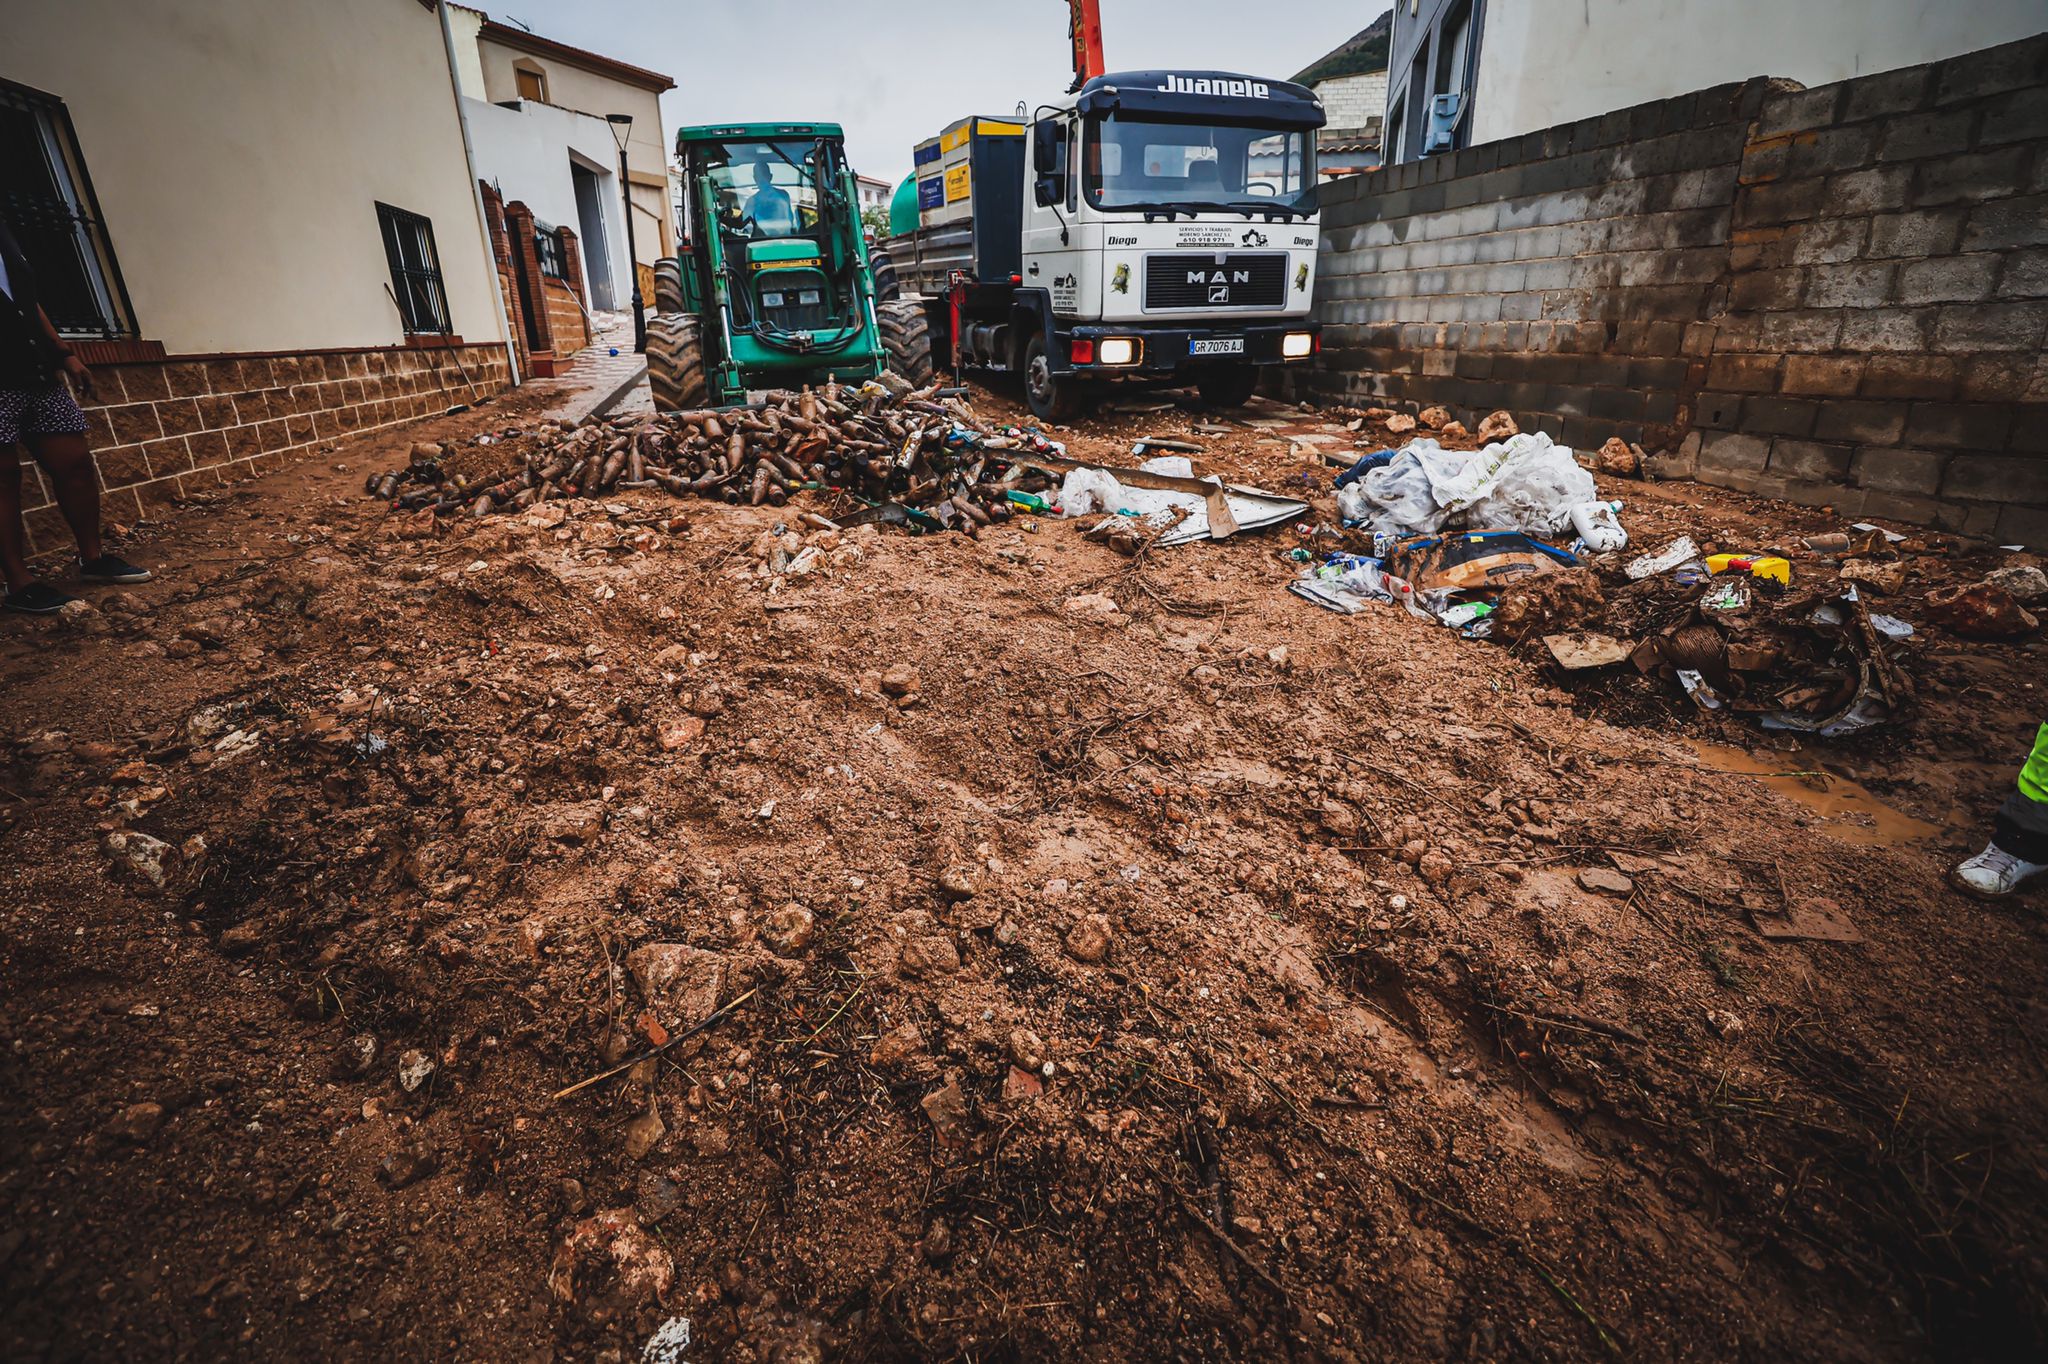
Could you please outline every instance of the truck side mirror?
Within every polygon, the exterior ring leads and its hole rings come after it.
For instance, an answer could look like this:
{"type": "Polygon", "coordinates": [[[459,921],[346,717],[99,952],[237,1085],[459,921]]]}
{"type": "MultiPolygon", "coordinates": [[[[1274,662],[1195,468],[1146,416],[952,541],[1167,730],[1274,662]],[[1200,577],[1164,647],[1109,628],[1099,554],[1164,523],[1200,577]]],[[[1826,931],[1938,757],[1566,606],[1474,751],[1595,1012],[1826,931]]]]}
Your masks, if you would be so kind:
{"type": "Polygon", "coordinates": [[[1033,168],[1036,175],[1043,178],[1058,172],[1060,134],[1063,130],[1057,121],[1048,119],[1037,122],[1033,127],[1033,168]]]}
{"type": "Polygon", "coordinates": [[[1036,177],[1034,185],[1034,195],[1036,203],[1040,206],[1052,206],[1058,204],[1062,196],[1057,175],[1041,174],[1036,177]]]}

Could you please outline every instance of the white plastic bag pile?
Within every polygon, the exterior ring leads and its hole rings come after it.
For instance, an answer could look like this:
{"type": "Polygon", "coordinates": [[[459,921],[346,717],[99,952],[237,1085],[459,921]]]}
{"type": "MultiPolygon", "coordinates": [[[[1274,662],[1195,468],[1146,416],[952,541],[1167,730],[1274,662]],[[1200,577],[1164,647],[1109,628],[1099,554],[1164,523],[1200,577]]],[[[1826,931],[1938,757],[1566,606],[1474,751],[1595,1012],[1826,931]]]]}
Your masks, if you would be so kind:
{"type": "Polygon", "coordinates": [[[1573,458],[1573,452],[1541,433],[1522,433],[1475,451],[1448,451],[1432,438],[1410,441],[1388,465],[1371,471],[1339,494],[1345,517],[1366,523],[1375,531],[1404,536],[1438,532],[1456,517],[1461,527],[1477,529],[1513,529],[1552,540],[1575,527],[1574,510],[1587,517],[1589,504],[1600,503],[1594,480],[1573,458]]]}

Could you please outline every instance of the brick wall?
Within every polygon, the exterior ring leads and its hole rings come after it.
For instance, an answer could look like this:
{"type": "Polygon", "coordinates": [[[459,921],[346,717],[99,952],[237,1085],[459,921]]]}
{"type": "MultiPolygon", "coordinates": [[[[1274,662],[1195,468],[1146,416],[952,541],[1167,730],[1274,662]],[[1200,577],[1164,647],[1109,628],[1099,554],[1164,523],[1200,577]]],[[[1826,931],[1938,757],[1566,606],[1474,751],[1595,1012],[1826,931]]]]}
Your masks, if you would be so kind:
{"type": "Polygon", "coordinates": [[[1468,417],[1499,407],[1575,446],[1617,435],[1674,452],[1665,471],[1861,515],[1896,517],[2038,546],[2048,544],[2048,185],[2048,36],[1950,60],[1807,90],[1764,79],[1699,92],[1326,185],[1319,313],[1327,328],[1322,366],[1307,385],[1326,397],[1411,407],[1440,402],[1468,417]]]}
{"type": "Polygon", "coordinates": [[[544,282],[550,331],[557,355],[566,358],[587,345],[587,332],[584,318],[575,293],[562,281],[549,277],[544,282]]]}
{"type": "MultiPolygon", "coordinates": [[[[104,515],[112,521],[131,521],[158,511],[175,499],[283,466],[289,456],[340,436],[395,425],[500,391],[510,380],[504,346],[407,347],[270,356],[172,357],[160,362],[95,366],[95,399],[84,407],[104,496],[104,515]]],[[[38,470],[24,484],[25,518],[33,552],[47,552],[71,543],[38,470]]]]}

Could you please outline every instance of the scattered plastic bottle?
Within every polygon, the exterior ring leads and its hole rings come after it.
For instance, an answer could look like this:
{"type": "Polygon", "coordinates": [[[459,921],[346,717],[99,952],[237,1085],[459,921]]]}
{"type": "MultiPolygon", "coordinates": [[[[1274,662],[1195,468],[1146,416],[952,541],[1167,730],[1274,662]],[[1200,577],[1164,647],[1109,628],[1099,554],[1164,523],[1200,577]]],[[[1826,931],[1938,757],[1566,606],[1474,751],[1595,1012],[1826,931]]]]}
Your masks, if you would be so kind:
{"type": "Polygon", "coordinates": [[[1439,619],[1447,626],[1458,629],[1464,628],[1483,620],[1492,614],[1495,608],[1490,602],[1470,602],[1456,605],[1443,612],[1439,619]]]}
{"type": "Polygon", "coordinates": [[[1590,552],[1603,553],[1618,550],[1626,546],[1628,538],[1616,515],[1616,505],[1603,501],[1590,501],[1573,507],[1570,513],[1571,521],[1590,552]]]}

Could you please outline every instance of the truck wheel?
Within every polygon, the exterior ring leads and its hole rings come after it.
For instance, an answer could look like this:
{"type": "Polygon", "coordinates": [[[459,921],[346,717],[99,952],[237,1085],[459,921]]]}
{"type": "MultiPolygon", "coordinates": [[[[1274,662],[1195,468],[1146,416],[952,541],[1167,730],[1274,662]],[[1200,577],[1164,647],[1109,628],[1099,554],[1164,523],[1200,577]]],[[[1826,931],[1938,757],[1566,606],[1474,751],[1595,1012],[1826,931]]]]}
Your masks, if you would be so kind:
{"type": "Polygon", "coordinates": [[[1259,377],[1259,369],[1249,364],[1204,372],[1198,376],[1196,385],[1202,404],[1209,408],[1238,408],[1244,406],[1256,390],[1259,377]]]}
{"type": "Polygon", "coordinates": [[[1079,382],[1070,376],[1062,377],[1053,372],[1043,334],[1034,334],[1027,344],[1024,366],[1025,387],[1027,402],[1032,412],[1042,421],[1058,423],[1067,421],[1077,409],[1079,398],[1079,382]]]}
{"type": "Polygon", "coordinates": [[[673,256],[657,259],[654,268],[655,312],[663,314],[685,312],[681,261],[673,256]]]}
{"type": "Polygon", "coordinates": [[[655,408],[662,412],[695,410],[707,405],[708,395],[699,321],[695,316],[678,313],[662,313],[647,319],[647,358],[650,387],[655,408]]]}
{"type": "Polygon", "coordinates": [[[883,348],[889,367],[918,389],[931,383],[935,368],[929,322],[921,302],[898,299],[878,306],[876,310],[883,348]]]}
{"type": "Polygon", "coordinates": [[[875,298],[878,304],[899,299],[901,295],[900,285],[891,252],[887,247],[878,243],[869,250],[869,259],[875,298]]]}

